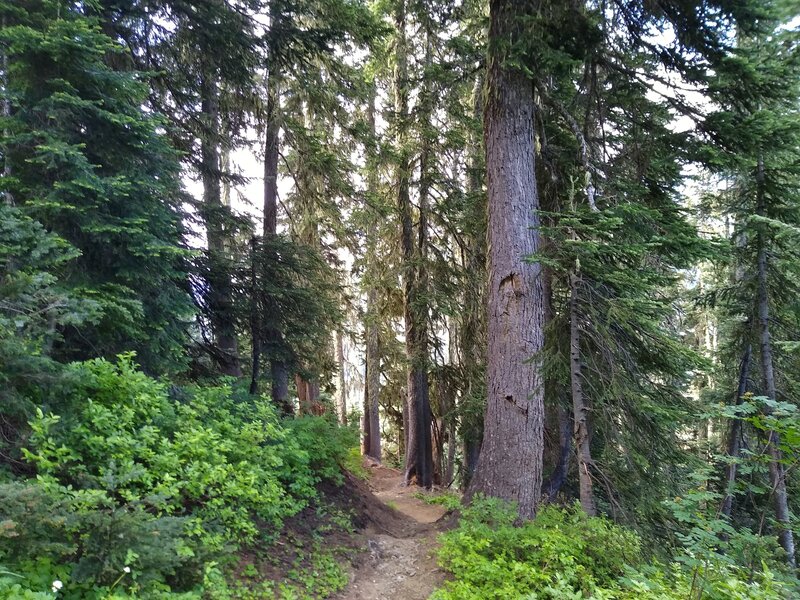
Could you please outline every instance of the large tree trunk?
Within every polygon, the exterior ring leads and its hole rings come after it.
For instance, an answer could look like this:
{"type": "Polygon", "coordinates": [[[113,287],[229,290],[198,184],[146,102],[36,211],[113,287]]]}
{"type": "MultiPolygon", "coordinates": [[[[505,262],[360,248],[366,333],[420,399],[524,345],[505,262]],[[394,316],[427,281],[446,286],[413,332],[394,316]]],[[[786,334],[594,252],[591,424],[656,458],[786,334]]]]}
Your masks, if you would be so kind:
{"type": "Polygon", "coordinates": [[[534,163],[533,89],[525,73],[511,64],[520,57],[509,57],[508,50],[521,42],[521,19],[535,12],[538,3],[492,0],[490,4],[489,61],[489,94],[485,116],[489,209],[488,359],[487,368],[488,400],[484,424],[484,438],[477,470],[468,491],[468,498],[480,493],[517,502],[520,518],[527,519],[535,515],[541,493],[543,438],[543,382],[541,364],[545,303],[540,264],[527,262],[526,258],[537,253],[540,247],[538,200],[534,163]]]}
{"type": "MultiPolygon", "coordinates": [[[[742,423],[741,419],[733,419],[731,425],[728,441],[728,456],[730,460],[725,469],[725,495],[719,512],[726,517],[731,517],[733,501],[733,490],[737,474],[737,461],[740,455],[741,447],[741,441],[742,423]]],[[[747,385],[751,359],[752,345],[747,342],[740,367],[738,386],[734,405],[740,405],[744,395],[747,391],[747,385]]]]}
{"type": "MultiPolygon", "coordinates": [[[[770,457],[769,469],[775,514],[779,529],[779,540],[787,555],[787,562],[793,569],[796,565],[795,558],[795,550],[788,499],[785,474],[779,436],[775,431],[768,431],[767,449],[770,457]]],[[[772,401],[777,399],[771,339],[769,324],[770,316],[767,280],[768,274],[767,241],[765,235],[761,230],[758,235],[758,253],[757,260],[758,282],[758,321],[760,333],[760,346],[764,392],[772,401]]],[[[759,199],[757,213],[764,215],[764,181],[765,177],[763,159],[759,156],[757,177],[759,199]]]]}
{"type": "MultiPolygon", "coordinates": [[[[398,132],[401,158],[398,167],[398,210],[401,222],[401,239],[403,270],[403,285],[406,352],[408,363],[407,396],[408,418],[404,476],[403,481],[407,486],[414,477],[418,486],[428,488],[432,487],[432,460],[430,410],[427,365],[427,309],[425,305],[423,288],[426,278],[424,267],[424,249],[426,242],[426,213],[427,191],[423,183],[420,187],[420,215],[418,248],[415,252],[412,210],[410,199],[411,162],[406,132],[409,119],[406,26],[405,1],[401,0],[398,4],[395,15],[397,30],[395,88],[395,108],[398,121],[398,132]],[[414,268],[418,258],[420,265],[414,268]]],[[[423,175],[423,182],[428,175],[423,175]]]]}
{"type": "Polygon", "coordinates": [[[583,377],[581,363],[581,346],[580,317],[578,300],[580,277],[574,270],[570,275],[570,366],[574,432],[575,443],[579,476],[579,490],[581,507],[588,516],[596,516],[591,470],[593,463],[590,450],[590,441],[588,425],[588,414],[589,410],[583,392],[583,377]]]}
{"type": "MultiPolygon", "coordinates": [[[[269,73],[264,149],[265,153],[264,173],[263,237],[266,244],[277,237],[277,183],[278,177],[280,112],[279,97],[279,82],[276,75],[269,73]]],[[[291,415],[294,410],[289,396],[289,370],[284,356],[283,337],[279,327],[280,319],[279,308],[275,302],[271,302],[268,318],[270,323],[265,332],[266,341],[270,349],[270,368],[272,401],[283,415],[291,415]]]]}
{"type": "Polygon", "coordinates": [[[238,354],[238,345],[233,308],[230,262],[226,245],[225,223],[227,212],[221,200],[220,127],[219,92],[210,68],[205,68],[201,82],[201,99],[204,130],[200,136],[201,156],[201,174],[203,189],[203,205],[202,216],[206,227],[208,250],[208,304],[215,349],[214,356],[222,373],[239,378],[242,374],[238,354]]]}

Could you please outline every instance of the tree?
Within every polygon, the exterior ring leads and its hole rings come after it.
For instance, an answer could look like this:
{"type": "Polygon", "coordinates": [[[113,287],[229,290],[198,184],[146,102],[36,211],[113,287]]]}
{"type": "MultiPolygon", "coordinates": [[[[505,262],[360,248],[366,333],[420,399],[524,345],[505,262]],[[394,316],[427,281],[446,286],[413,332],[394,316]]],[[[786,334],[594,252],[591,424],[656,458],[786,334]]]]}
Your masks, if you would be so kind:
{"type": "Polygon", "coordinates": [[[513,3],[506,0],[493,0],[490,5],[488,94],[485,121],[489,208],[489,255],[487,401],[481,456],[468,492],[469,497],[479,493],[517,501],[520,518],[533,518],[539,503],[542,477],[543,429],[543,384],[540,354],[543,348],[544,298],[540,264],[528,261],[524,257],[537,254],[541,246],[534,152],[534,97],[530,78],[519,66],[520,57],[511,50],[518,48],[524,32],[523,19],[533,17],[538,9],[538,2],[513,3]]]}
{"type": "Polygon", "coordinates": [[[188,266],[182,205],[184,200],[177,157],[160,130],[164,122],[159,116],[141,109],[147,97],[148,79],[125,66],[120,45],[103,33],[99,14],[92,5],[83,10],[42,3],[21,8],[5,2],[0,7],[8,22],[2,33],[9,64],[6,80],[11,116],[4,122],[3,155],[9,177],[4,177],[4,188],[25,213],[68,242],[80,254],[54,271],[62,286],[73,294],[92,300],[99,307],[98,317],[77,327],[75,323],[62,322],[51,356],[64,360],[113,355],[135,349],[144,368],[157,374],[183,368],[182,352],[192,311],[186,284],[188,266]]]}

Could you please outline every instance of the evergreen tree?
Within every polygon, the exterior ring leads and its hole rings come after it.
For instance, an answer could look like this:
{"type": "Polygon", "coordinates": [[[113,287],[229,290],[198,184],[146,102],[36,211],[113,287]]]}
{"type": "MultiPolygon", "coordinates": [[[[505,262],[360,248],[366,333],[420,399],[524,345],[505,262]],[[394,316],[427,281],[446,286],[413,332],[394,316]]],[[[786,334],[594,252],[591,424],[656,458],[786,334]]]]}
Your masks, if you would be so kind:
{"type": "Polygon", "coordinates": [[[141,108],[147,96],[147,77],[116,66],[122,49],[102,31],[100,16],[92,8],[46,1],[21,7],[14,3],[2,4],[6,26],[2,32],[8,63],[6,87],[11,113],[4,123],[3,154],[9,176],[3,178],[4,189],[22,211],[68,242],[79,254],[56,270],[61,285],[78,296],[90,299],[99,307],[99,317],[80,326],[67,322],[61,324],[60,338],[54,342],[53,356],[62,359],[108,356],[135,349],[144,368],[157,373],[179,369],[191,308],[187,292],[187,261],[181,203],[186,199],[181,189],[177,158],[160,131],[164,121],[141,108]]]}

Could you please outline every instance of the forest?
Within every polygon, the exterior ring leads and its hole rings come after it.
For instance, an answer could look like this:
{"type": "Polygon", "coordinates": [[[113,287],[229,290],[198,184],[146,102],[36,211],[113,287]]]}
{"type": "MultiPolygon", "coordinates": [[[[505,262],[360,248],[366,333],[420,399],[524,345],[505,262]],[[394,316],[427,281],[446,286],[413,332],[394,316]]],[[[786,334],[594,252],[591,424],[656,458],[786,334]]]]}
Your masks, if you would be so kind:
{"type": "Polygon", "coordinates": [[[800,597],[795,548],[800,491],[800,4],[790,0],[0,0],[0,600],[230,599],[451,600],[517,599],[778,600],[800,597]]]}

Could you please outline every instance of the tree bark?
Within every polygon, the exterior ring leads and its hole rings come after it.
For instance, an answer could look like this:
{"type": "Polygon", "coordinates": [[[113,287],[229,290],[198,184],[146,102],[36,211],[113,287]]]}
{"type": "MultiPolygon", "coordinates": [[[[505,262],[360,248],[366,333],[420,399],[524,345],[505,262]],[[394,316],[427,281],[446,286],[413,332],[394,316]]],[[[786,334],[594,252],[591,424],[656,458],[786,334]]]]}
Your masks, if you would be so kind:
{"type": "MultiPolygon", "coordinates": [[[[774,510],[779,529],[778,538],[787,555],[787,561],[791,568],[796,568],[795,548],[791,521],[783,460],[778,432],[768,431],[767,450],[770,457],[769,472],[773,495],[774,510]]],[[[762,230],[758,232],[758,241],[757,269],[758,275],[758,319],[760,334],[760,346],[764,392],[772,401],[777,399],[770,329],[769,325],[770,317],[767,280],[768,276],[768,264],[766,236],[762,230]]],[[[758,207],[757,212],[762,215],[765,211],[764,200],[765,171],[763,158],[759,156],[757,170],[758,207]]]]}
{"type": "MultiPolygon", "coordinates": [[[[466,240],[464,267],[468,280],[463,297],[464,312],[462,329],[459,338],[463,371],[466,382],[466,398],[473,402],[484,395],[485,384],[483,367],[486,359],[485,301],[486,295],[486,229],[487,209],[485,196],[482,189],[484,179],[483,156],[483,146],[481,137],[476,131],[471,140],[467,179],[467,193],[471,200],[469,223],[475,228],[466,240]]],[[[476,468],[482,441],[482,423],[479,418],[462,416],[462,424],[464,465],[462,476],[462,484],[464,488],[468,486],[476,468]]],[[[481,68],[475,79],[472,100],[473,119],[478,123],[483,119],[485,74],[481,68]]]]}
{"type": "MultiPolygon", "coordinates": [[[[375,213],[371,218],[367,234],[368,252],[368,269],[372,270],[372,277],[368,279],[367,302],[365,318],[365,346],[366,362],[364,424],[364,454],[381,463],[381,441],[379,403],[380,397],[380,353],[378,316],[378,291],[374,282],[376,257],[375,250],[378,234],[377,224],[379,215],[375,213]]],[[[371,156],[367,166],[367,194],[372,199],[377,192],[378,182],[375,162],[379,149],[371,142],[371,156]]],[[[376,134],[375,105],[376,89],[372,85],[367,111],[367,119],[370,133],[374,141],[376,134]]]]}
{"type": "Polygon", "coordinates": [[[477,470],[468,490],[468,499],[479,493],[517,502],[521,520],[535,516],[541,493],[543,440],[543,382],[541,364],[545,303],[540,264],[527,262],[526,258],[538,252],[540,245],[538,198],[535,175],[534,132],[533,114],[534,102],[532,83],[524,72],[510,64],[509,49],[520,43],[523,34],[520,19],[534,13],[538,5],[532,1],[491,0],[490,5],[489,62],[489,93],[485,117],[485,127],[489,204],[488,360],[487,365],[488,400],[484,424],[484,438],[477,470]]]}
{"type": "Polygon", "coordinates": [[[575,443],[579,476],[579,490],[581,507],[588,516],[596,516],[591,470],[593,463],[590,450],[590,441],[588,425],[588,414],[589,410],[584,396],[581,363],[581,349],[580,316],[578,300],[580,279],[576,268],[570,275],[570,367],[573,410],[573,422],[575,443]]]}
{"type": "MultiPolygon", "coordinates": [[[[0,48],[0,88],[2,107],[0,110],[0,115],[7,121],[11,115],[11,103],[8,88],[9,81],[8,70],[8,55],[4,48],[0,48]]],[[[6,148],[3,154],[3,167],[2,176],[8,179],[11,175],[11,162],[8,157],[6,148]]],[[[7,205],[13,205],[14,201],[13,194],[9,191],[3,191],[4,201],[7,205]]],[[[4,14],[2,18],[1,28],[4,29],[7,25],[7,19],[4,14]]],[[[4,139],[8,139],[8,131],[4,129],[3,134],[4,139]]]]}
{"type": "MultiPolygon", "coordinates": [[[[427,307],[424,294],[426,276],[424,268],[424,249],[426,242],[426,213],[427,193],[426,184],[420,185],[420,220],[418,234],[418,246],[415,252],[412,210],[410,199],[411,162],[406,133],[409,119],[406,26],[406,13],[405,0],[401,0],[396,7],[395,20],[397,30],[395,86],[395,109],[398,120],[398,131],[400,150],[400,159],[398,167],[397,203],[401,222],[401,239],[403,270],[403,287],[406,353],[408,362],[407,395],[408,416],[407,423],[407,439],[403,483],[408,485],[414,477],[418,486],[428,488],[432,487],[432,455],[430,409],[427,366],[427,307]],[[419,266],[414,268],[418,258],[419,266]]],[[[423,182],[428,177],[424,173],[423,182]]]]}
{"type": "Polygon", "coordinates": [[[206,227],[209,265],[208,270],[208,302],[211,326],[216,348],[215,358],[223,374],[238,377],[242,375],[238,353],[238,343],[233,312],[232,285],[226,246],[225,218],[227,211],[221,200],[221,170],[219,146],[220,138],[219,91],[210,66],[205,65],[201,80],[201,102],[204,130],[200,136],[201,156],[201,174],[203,189],[203,219],[206,227]]]}
{"type": "Polygon", "coordinates": [[[336,331],[336,355],[338,367],[337,389],[338,401],[338,413],[340,424],[347,425],[347,399],[346,386],[345,363],[343,335],[342,331],[336,331]]]}
{"type": "Polygon", "coordinates": [[[366,325],[366,378],[365,385],[367,402],[365,406],[365,430],[367,442],[365,446],[365,454],[377,462],[381,462],[381,441],[379,408],[380,386],[380,364],[378,327],[374,321],[377,311],[377,292],[373,287],[367,294],[367,313],[371,316],[366,325]]]}
{"type": "MultiPolygon", "coordinates": [[[[280,91],[278,77],[272,71],[268,76],[267,107],[264,147],[265,156],[264,165],[264,196],[263,219],[263,237],[266,244],[277,238],[277,187],[279,152],[280,110],[279,97],[280,91]]],[[[270,349],[271,396],[273,402],[283,415],[291,415],[294,411],[289,395],[289,371],[285,358],[281,354],[285,353],[282,334],[279,327],[280,319],[279,308],[276,302],[270,301],[270,313],[267,318],[271,321],[264,334],[270,349]]]]}

